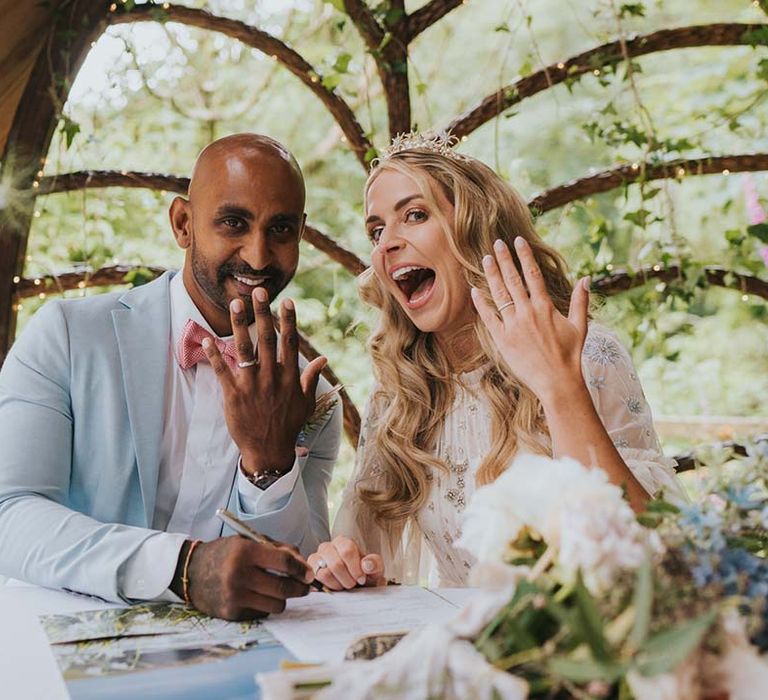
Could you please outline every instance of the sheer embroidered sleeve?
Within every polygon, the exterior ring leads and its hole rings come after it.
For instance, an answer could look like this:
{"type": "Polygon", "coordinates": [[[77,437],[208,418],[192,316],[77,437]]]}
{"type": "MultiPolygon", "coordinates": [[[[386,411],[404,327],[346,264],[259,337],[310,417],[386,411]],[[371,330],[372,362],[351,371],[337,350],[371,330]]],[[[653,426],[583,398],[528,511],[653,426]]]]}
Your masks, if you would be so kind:
{"type": "Polygon", "coordinates": [[[675,472],[676,461],[664,456],[653,425],[651,411],[628,352],[611,332],[597,324],[591,324],[582,355],[582,371],[594,404],[603,423],[616,448],[636,478],[650,495],[664,497],[675,502],[688,500],[675,472]]]}

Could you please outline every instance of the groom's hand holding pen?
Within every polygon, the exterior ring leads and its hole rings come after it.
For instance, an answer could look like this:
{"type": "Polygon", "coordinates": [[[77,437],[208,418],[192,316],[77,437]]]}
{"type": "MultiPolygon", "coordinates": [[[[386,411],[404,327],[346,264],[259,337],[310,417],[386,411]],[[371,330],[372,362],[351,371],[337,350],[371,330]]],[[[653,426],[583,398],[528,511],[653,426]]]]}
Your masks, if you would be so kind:
{"type": "MultiPolygon", "coordinates": [[[[182,546],[170,589],[190,606],[208,615],[229,620],[246,620],[281,612],[285,609],[287,599],[306,596],[310,590],[309,585],[314,579],[314,573],[305,560],[294,547],[276,542],[254,532],[245,536],[222,537],[209,542],[187,540],[182,546]]],[[[238,520],[239,526],[248,527],[238,520]]]]}
{"type": "MultiPolygon", "coordinates": [[[[260,544],[264,544],[277,545],[274,541],[260,533],[257,532],[244,522],[239,519],[228,510],[220,508],[216,513],[217,517],[238,534],[260,544]]],[[[322,592],[330,592],[330,590],[324,587],[323,584],[313,577],[309,584],[316,590],[322,592]]],[[[278,575],[284,575],[277,572],[269,571],[278,575]]]]}

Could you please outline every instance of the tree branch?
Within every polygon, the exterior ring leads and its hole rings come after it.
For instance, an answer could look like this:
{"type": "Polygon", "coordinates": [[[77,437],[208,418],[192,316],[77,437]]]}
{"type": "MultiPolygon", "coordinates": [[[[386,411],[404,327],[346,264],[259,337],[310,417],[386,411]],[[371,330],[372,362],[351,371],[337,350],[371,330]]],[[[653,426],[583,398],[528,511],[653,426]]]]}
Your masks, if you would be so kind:
{"type": "MultiPolygon", "coordinates": [[[[524,99],[558,84],[573,80],[583,75],[620,62],[624,59],[621,41],[614,41],[597,47],[550,66],[510,84],[483,99],[478,105],[454,119],[445,127],[454,135],[459,138],[472,132],[510,107],[519,103],[524,99]]],[[[657,52],[683,48],[710,46],[751,45],[756,41],[752,33],[764,29],[768,24],[755,24],[723,23],[661,30],[650,34],[637,36],[625,42],[627,55],[633,58],[657,52]]]]}
{"type": "Polygon", "coordinates": [[[126,12],[119,3],[117,11],[110,13],[110,23],[116,24],[140,21],[172,21],[222,33],[264,53],[273,57],[297,77],[320,99],[339,125],[361,164],[367,168],[365,157],[371,146],[354,113],[345,101],[334,91],[327,89],[322,83],[321,77],[303,57],[279,39],[257,28],[236,20],[214,15],[204,10],[175,5],[159,7],[154,5],[135,5],[126,12]]]}
{"type": "Polygon", "coordinates": [[[367,47],[372,51],[377,51],[383,41],[385,35],[385,31],[377,21],[372,11],[363,0],[344,0],[344,6],[347,14],[350,18],[357,29],[367,47]]]}
{"type": "MultiPolygon", "coordinates": [[[[37,195],[59,193],[89,188],[123,187],[165,190],[186,196],[189,184],[189,178],[153,173],[118,171],[80,171],[41,178],[37,191],[37,195]]],[[[345,249],[328,236],[311,226],[305,226],[304,240],[340,264],[355,277],[369,266],[351,251],[345,249]]]]}
{"type": "Polygon", "coordinates": [[[332,238],[312,227],[307,225],[305,228],[303,237],[305,241],[324,253],[333,260],[341,265],[354,276],[361,274],[369,265],[354,253],[344,248],[334,241],[332,238]]]}
{"type": "Polygon", "coordinates": [[[84,189],[94,189],[114,187],[141,188],[173,192],[186,196],[189,184],[189,178],[148,172],[124,171],[79,171],[40,178],[36,194],[41,195],[60,193],[84,189]]]}
{"type": "Polygon", "coordinates": [[[692,159],[678,159],[658,164],[635,163],[621,166],[607,170],[557,186],[533,197],[528,203],[534,213],[539,214],[564,205],[573,201],[604,192],[629,184],[673,177],[679,179],[689,175],[724,174],[732,172],[763,171],[768,169],[768,154],[744,154],[692,159]]]}
{"type": "MultiPolygon", "coordinates": [[[[369,50],[376,63],[378,73],[384,89],[387,107],[389,133],[391,138],[398,134],[411,131],[411,108],[407,64],[408,60],[407,43],[404,37],[404,15],[388,26],[383,27],[363,0],[344,0],[345,9],[369,50]]],[[[392,5],[392,9],[402,10],[402,1],[392,5]]]]}
{"type": "MultiPolygon", "coordinates": [[[[606,296],[613,296],[628,290],[642,286],[652,280],[671,282],[678,280],[683,280],[683,273],[678,265],[665,266],[655,265],[651,267],[644,267],[632,273],[626,270],[617,270],[607,275],[595,277],[592,282],[592,290],[606,296]]],[[[768,301],[768,281],[749,275],[729,270],[716,266],[706,266],[703,271],[708,284],[760,297],[768,301]]]]}
{"type": "Polygon", "coordinates": [[[35,278],[22,278],[15,286],[14,293],[16,299],[30,298],[42,294],[56,294],[77,289],[127,284],[125,278],[127,274],[135,270],[145,270],[151,273],[153,279],[165,272],[165,268],[152,266],[130,265],[116,265],[101,268],[95,271],[74,271],[53,275],[46,275],[35,278]]]}
{"type": "Polygon", "coordinates": [[[405,19],[403,29],[403,38],[406,44],[410,44],[414,38],[441,19],[452,10],[462,5],[464,0],[432,0],[412,13],[405,19]]]}

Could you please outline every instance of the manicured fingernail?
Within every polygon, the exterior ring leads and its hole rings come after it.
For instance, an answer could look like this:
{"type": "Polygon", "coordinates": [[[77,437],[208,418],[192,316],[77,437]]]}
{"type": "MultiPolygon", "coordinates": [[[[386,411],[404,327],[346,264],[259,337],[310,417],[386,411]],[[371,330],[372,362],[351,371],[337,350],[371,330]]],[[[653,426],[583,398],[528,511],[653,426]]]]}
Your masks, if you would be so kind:
{"type": "Polygon", "coordinates": [[[268,300],[268,295],[267,290],[262,287],[258,287],[254,290],[254,294],[259,302],[263,302],[268,300]]]}
{"type": "Polygon", "coordinates": [[[587,276],[583,278],[582,283],[585,290],[588,291],[590,290],[591,282],[591,276],[587,276]]]}
{"type": "Polygon", "coordinates": [[[373,562],[369,560],[366,560],[362,562],[362,569],[367,573],[372,573],[375,567],[373,562]]]}
{"type": "Polygon", "coordinates": [[[514,239],[514,243],[515,247],[519,249],[523,247],[524,247],[525,243],[524,237],[518,236],[514,239]]]}
{"type": "Polygon", "coordinates": [[[500,239],[496,239],[493,244],[495,249],[498,251],[503,251],[505,247],[505,246],[504,242],[500,239]]]}
{"type": "Polygon", "coordinates": [[[367,578],[364,576],[362,576],[357,579],[357,583],[362,586],[366,584],[367,578]]]}
{"type": "Polygon", "coordinates": [[[294,310],[294,305],[293,300],[289,298],[284,300],[284,305],[287,310],[294,310]]]}
{"type": "Polygon", "coordinates": [[[492,266],[493,260],[492,256],[486,254],[483,258],[482,263],[483,261],[483,266],[487,268],[492,266]]]}
{"type": "Polygon", "coordinates": [[[203,348],[207,350],[211,347],[212,343],[211,338],[209,337],[204,337],[201,344],[203,348]]]}
{"type": "Polygon", "coordinates": [[[233,299],[230,303],[230,308],[233,312],[238,313],[242,312],[244,306],[242,300],[238,298],[239,299],[233,299]]]}

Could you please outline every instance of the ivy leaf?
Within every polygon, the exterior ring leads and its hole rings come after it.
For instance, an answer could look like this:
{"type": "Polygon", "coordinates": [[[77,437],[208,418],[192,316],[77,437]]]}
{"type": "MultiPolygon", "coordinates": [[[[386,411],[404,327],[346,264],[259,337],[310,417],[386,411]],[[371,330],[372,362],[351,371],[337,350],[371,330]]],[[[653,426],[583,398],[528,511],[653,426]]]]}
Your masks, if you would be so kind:
{"type": "Polygon", "coordinates": [[[344,0],[325,0],[330,4],[338,11],[346,14],[346,10],[344,0]]]}
{"type": "Polygon", "coordinates": [[[333,68],[336,72],[341,73],[346,73],[348,70],[349,64],[352,58],[351,54],[347,53],[341,53],[336,59],[334,63],[333,68]]]}
{"type": "Polygon", "coordinates": [[[645,17],[645,7],[642,3],[636,2],[638,3],[623,3],[619,9],[619,15],[622,19],[628,16],[645,17]]]}
{"type": "Polygon", "coordinates": [[[764,45],[768,44],[768,26],[763,26],[756,29],[745,32],[742,38],[746,43],[750,44],[753,48],[759,45],[764,45]]]}
{"type": "Polygon", "coordinates": [[[756,224],[748,226],[747,230],[749,234],[754,236],[764,243],[768,244],[768,222],[764,222],[762,223],[756,224]]]}
{"type": "Polygon", "coordinates": [[[64,134],[66,143],[66,149],[70,148],[76,135],[82,130],[79,124],[66,116],[62,116],[62,124],[60,128],[61,132],[64,134]]]}
{"type": "Polygon", "coordinates": [[[652,212],[642,208],[633,212],[627,212],[623,218],[639,227],[644,227],[647,223],[648,217],[651,216],[652,212]]]}
{"type": "Polygon", "coordinates": [[[331,74],[323,77],[321,82],[323,86],[329,90],[334,90],[339,84],[341,80],[341,76],[337,74],[331,74]]]}
{"type": "Polygon", "coordinates": [[[375,147],[369,147],[364,156],[364,159],[367,164],[369,163],[379,155],[375,147]]]}
{"type": "Polygon", "coordinates": [[[647,640],[637,657],[637,668],[643,676],[655,676],[672,670],[685,660],[694,649],[700,644],[702,639],[715,621],[719,610],[712,610],[680,626],[656,634],[647,640]]]}
{"type": "Polygon", "coordinates": [[[155,279],[157,275],[149,269],[145,267],[138,267],[140,268],[135,268],[127,272],[123,279],[125,283],[131,284],[135,287],[145,284],[155,279]]]}

